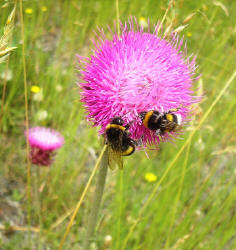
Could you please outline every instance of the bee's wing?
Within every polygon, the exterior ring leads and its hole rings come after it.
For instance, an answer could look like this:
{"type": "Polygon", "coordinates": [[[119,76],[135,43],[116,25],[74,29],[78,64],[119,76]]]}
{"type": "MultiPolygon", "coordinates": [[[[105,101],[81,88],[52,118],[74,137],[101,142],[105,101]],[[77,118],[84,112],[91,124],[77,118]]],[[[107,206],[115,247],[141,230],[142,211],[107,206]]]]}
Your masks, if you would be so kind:
{"type": "Polygon", "coordinates": [[[176,126],[177,124],[174,122],[169,122],[169,120],[166,127],[170,130],[172,131],[176,126]]]}
{"type": "Polygon", "coordinates": [[[116,164],[114,164],[114,162],[113,157],[114,159],[113,155],[113,153],[114,155],[113,150],[109,144],[108,147],[108,164],[110,169],[113,170],[116,168],[116,164]]]}
{"type": "Polygon", "coordinates": [[[177,132],[183,129],[183,127],[184,126],[180,125],[177,124],[174,130],[174,132],[177,132]]]}
{"type": "Polygon", "coordinates": [[[183,126],[178,124],[174,122],[167,121],[165,125],[166,132],[177,132],[181,130],[183,126]]]}
{"type": "Polygon", "coordinates": [[[163,128],[165,132],[168,132],[173,130],[176,125],[176,123],[166,120],[164,121],[163,122],[163,123],[161,127],[163,128]]]}
{"type": "Polygon", "coordinates": [[[119,169],[123,169],[123,161],[122,157],[121,152],[114,150],[113,150],[111,146],[108,146],[108,163],[111,170],[114,170],[118,165],[119,169]]]}

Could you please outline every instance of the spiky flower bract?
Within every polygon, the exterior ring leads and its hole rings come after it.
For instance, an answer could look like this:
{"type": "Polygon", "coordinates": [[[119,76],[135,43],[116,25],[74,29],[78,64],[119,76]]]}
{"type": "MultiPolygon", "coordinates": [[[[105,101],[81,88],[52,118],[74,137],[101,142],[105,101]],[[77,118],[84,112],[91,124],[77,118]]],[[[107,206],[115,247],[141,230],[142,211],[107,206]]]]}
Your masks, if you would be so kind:
{"type": "MultiPolygon", "coordinates": [[[[138,113],[145,111],[156,110],[161,112],[165,112],[171,109],[181,107],[175,114],[180,114],[185,122],[189,112],[189,106],[198,100],[193,95],[192,87],[193,83],[197,78],[195,75],[195,57],[191,58],[186,55],[186,44],[181,51],[184,41],[175,34],[172,34],[168,40],[158,35],[159,25],[154,26],[154,31],[150,34],[150,24],[147,33],[140,27],[134,19],[130,19],[128,24],[121,25],[121,34],[119,38],[117,33],[113,33],[110,41],[101,29],[97,35],[95,43],[94,41],[94,51],[90,58],[79,56],[79,69],[82,81],[79,85],[81,89],[81,99],[86,109],[88,114],[87,118],[96,126],[101,126],[100,132],[104,133],[105,128],[114,116],[121,116],[126,123],[130,123],[130,136],[134,139],[138,140],[142,139],[144,145],[158,144],[161,138],[150,130],[144,127],[138,113]]],[[[168,138],[169,134],[165,134],[162,139],[168,138]]]]}
{"type": "Polygon", "coordinates": [[[31,149],[31,157],[32,163],[33,163],[40,166],[48,166],[53,162],[53,158],[55,154],[55,150],[59,149],[63,144],[64,142],[64,138],[57,132],[49,128],[41,127],[34,127],[29,129],[28,134],[26,132],[25,134],[28,139],[31,149]]]}

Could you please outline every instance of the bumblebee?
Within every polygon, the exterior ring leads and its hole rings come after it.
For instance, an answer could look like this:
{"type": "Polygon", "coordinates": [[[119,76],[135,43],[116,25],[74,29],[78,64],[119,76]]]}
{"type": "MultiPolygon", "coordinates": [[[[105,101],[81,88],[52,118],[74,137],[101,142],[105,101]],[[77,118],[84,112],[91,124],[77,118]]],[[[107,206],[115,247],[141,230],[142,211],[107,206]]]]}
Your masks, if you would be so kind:
{"type": "Polygon", "coordinates": [[[125,126],[123,125],[124,123],[123,119],[120,117],[116,117],[112,119],[112,121],[106,127],[105,133],[106,141],[107,145],[108,143],[108,163],[111,169],[114,169],[117,164],[120,169],[123,169],[123,165],[122,156],[128,156],[134,153],[135,151],[135,147],[137,144],[134,140],[129,137],[129,131],[128,133],[129,125],[129,124],[125,126]]]}
{"type": "Polygon", "coordinates": [[[158,111],[154,110],[146,112],[141,112],[139,115],[145,127],[153,131],[158,135],[163,135],[166,133],[175,131],[180,127],[182,120],[181,116],[180,114],[176,114],[172,113],[175,112],[179,110],[179,108],[175,108],[177,109],[172,109],[167,112],[162,113],[158,111]]]}

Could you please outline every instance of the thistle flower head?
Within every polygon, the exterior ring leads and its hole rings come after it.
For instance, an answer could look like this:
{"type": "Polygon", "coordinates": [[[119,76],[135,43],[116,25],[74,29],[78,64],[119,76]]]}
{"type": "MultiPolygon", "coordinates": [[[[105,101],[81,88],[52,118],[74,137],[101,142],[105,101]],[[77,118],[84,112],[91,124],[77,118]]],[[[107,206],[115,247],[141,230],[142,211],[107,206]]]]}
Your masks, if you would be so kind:
{"type": "Polygon", "coordinates": [[[28,134],[26,132],[25,134],[28,139],[31,149],[31,159],[33,164],[47,166],[51,164],[53,161],[53,157],[55,154],[55,150],[59,149],[63,144],[64,142],[64,138],[57,132],[51,129],[43,127],[34,127],[29,129],[28,134]]]}
{"type": "MultiPolygon", "coordinates": [[[[139,115],[142,112],[153,110],[157,110],[161,112],[166,112],[171,109],[182,107],[175,113],[181,115],[182,120],[186,121],[189,111],[188,107],[197,100],[193,95],[192,86],[193,82],[196,78],[194,72],[196,68],[195,63],[195,58],[186,57],[186,45],[182,51],[181,48],[184,42],[176,34],[172,34],[170,39],[166,40],[158,35],[159,26],[155,25],[153,33],[150,33],[150,26],[148,32],[144,32],[143,27],[139,27],[136,21],[130,19],[129,24],[121,25],[121,34],[119,38],[116,33],[112,34],[111,40],[107,39],[102,29],[97,36],[92,56],[89,58],[78,56],[79,60],[79,68],[82,80],[79,84],[81,91],[81,98],[87,110],[87,119],[93,122],[95,126],[101,126],[100,133],[104,133],[106,125],[116,116],[121,116],[126,124],[130,123],[130,134],[131,138],[138,140],[142,139],[143,145],[152,144],[158,144],[160,139],[154,132],[144,127],[139,115]]],[[[168,134],[162,137],[168,137],[168,134]]]]}

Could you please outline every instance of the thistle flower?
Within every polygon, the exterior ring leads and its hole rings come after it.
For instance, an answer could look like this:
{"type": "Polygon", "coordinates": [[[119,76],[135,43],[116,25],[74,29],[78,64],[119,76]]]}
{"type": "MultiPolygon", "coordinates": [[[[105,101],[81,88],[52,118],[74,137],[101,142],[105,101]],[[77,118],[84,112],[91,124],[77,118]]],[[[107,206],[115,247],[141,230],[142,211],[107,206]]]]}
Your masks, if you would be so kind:
{"type": "Polygon", "coordinates": [[[170,138],[170,134],[165,134],[161,138],[152,131],[144,127],[139,116],[140,112],[155,110],[162,112],[181,107],[176,113],[181,115],[182,120],[185,122],[190,112],[188,107],[193,103],[199,101],[193,95],[192,87],[194,82],[198,77],[195,76],[195,57],[191,58],[186,55],[186,44],[182,50],[183,44],[183,39],[179,39],[178,35],[173,33],[168,40],[158,35],[160,29],[159,25],[154,26],[153,34],[150,31],[150,24],[146,33],[143,26],[139,26],[136,20],[130,19],[128,24],[121,25],[121,34],[119,38],[117,33],[113,33],[110,41],[101,29],[96,36],[96,41],[94,41],[94,51],[90,58],[81,56],[78,56],[79,62],[79,69],[82,81],[78,84],[81,89],[81,99],[87,111],[87,119],[93,122],[94,126],[101,126],[100,134],[103,134],[108,123],[116,116],[121,116],[126,124],[130,123],[130,137],[136,140],[142,140],[143,145],[157,145],[161,140],[170,138]]]}
{"type": "Polygon", "coordinates": [[[31,149],[31,157],[32,163],[41,166],[49,166],[53,162],[53,158],[55,155],[55,150],[59,149],[63,144],[64,142],[64,138],[57,132],[51,129],[43,127],[34,127],[29,129],[28,133],[28,137],[26,133],[25,134],[27,138],[28,138],[31,149]]]}

